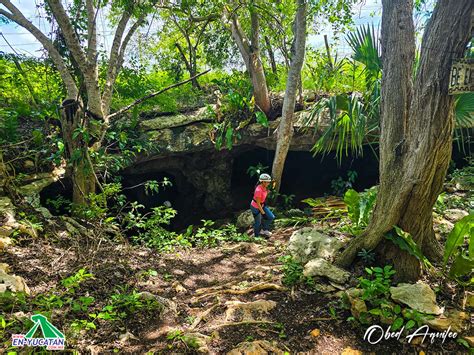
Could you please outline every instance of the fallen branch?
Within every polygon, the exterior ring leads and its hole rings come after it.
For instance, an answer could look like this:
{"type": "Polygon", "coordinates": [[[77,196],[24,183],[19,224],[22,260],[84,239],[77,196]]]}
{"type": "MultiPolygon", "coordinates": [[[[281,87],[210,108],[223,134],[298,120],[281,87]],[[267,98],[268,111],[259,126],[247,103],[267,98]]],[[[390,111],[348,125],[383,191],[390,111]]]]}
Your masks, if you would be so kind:
{"type": "Polygon", "coordinates": [[[152,93],[141,98],[132,103],[113,113],[107,116],[107,117],[106,121],[116,117],[131,109],[133,107],[147,100],[165,92],[176,87],[180,86],[193,80],[196,78],[201,76],[209,72],[212,69],[208,69],[208,70],[193,76],[188,79],[171,85],[154,93],[152,93]]]}

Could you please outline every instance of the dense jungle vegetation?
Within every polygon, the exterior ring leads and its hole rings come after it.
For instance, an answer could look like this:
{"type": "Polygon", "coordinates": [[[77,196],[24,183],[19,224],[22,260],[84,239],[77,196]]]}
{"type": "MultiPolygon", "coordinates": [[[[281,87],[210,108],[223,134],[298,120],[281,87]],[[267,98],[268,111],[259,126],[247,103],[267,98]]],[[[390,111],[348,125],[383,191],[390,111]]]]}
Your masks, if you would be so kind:
{"type": "Polygon", "coordinates": [[[11,354],[54,350],[45,346],[18,346],[19,339],[47,338],[67,342],[59,350],[78,353],[170,353],[255,354],[330,353],[347,354],[378,353],[473,352],[474,270],[474,166],[472,137],[474,124],[474,25],[473,0],[347,0],[205,1],[45,0],[29,4],[11,0],[0,0],[0,351],[11,354]],[[265,172],[275,181],[265,202],[276,215],[270,234],[254,236],[254,216],[248,207],[256,184],[265,172]],[[454,77],[451,68],[458,62],[465,63],[464,88],[453,95],[448,91],[454,77]],[[41,50],[28,54],[16,40],[27,33],[41,50]],[[370,15],[370,22],[359,22],[361,12],[370,15]]]}

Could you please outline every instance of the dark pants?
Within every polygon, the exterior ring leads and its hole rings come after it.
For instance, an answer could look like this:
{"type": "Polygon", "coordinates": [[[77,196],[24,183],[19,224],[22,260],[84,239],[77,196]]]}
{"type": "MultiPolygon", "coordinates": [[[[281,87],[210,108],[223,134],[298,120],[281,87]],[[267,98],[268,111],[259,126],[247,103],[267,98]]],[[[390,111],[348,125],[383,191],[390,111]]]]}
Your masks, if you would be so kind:
{"type": "Polygon", "coordinates": [[[262,215],[259,210],[259,209],[252,206],[250,206],[250,208],[253,214],[255,222],[253,228],[255,237],[258,237],[263,225],[263,230],[269,230],[269,227],[271,223],[275,218],[275,217],[271,210],[266,206],[262,207],[265,213],[266,214],[262,216],[262,215]]]}

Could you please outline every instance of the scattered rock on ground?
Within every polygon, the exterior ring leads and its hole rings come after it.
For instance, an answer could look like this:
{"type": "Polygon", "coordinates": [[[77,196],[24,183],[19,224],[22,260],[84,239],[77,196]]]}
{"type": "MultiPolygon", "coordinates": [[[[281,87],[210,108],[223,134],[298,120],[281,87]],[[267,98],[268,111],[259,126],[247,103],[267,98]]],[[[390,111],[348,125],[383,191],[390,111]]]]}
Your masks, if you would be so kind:
{"type": "Polygon", "coordinates": [[[436,303],[436,297],[434,292],[427,283],[419,282],[415,284],[400,283],[398,286],[390,288],[391,298],[396,302],[407,305],[411,308],[420,312],[430,314],[438,315],[442,313],[442,311],[436,303]]]}
{"type": "Polygon", "coordinates": [[[334,282],[339,283],[343,283],[347,282],[350,276],[350,273],[336,266],[331,264],[323,258],[316,258],[309,261],[304,267],[303,275],[308,276],[323,276],[334,282]]]}
{"type": "Polygon", "coordinates": [[[444,331],[451,327],[451,331],[461,333],[468,327],[468,321],[470,317],[468,313],[453,309],[446,312],[442,315],[433,319],[426,319],[424,322],[430,327],[436,330],[440,331],[444,331]]]}
{"type": "Polygon", "coordinates": [[[9,269],[8,265],[4,263],[0,263],[0,293],[6,292],[8,290],[15,292],[24,292],[30,295],[30,291],[25,281],[22,277],[14,275],[8,275],[9,269]]]}
{"type": "Polygon", "coordinates": [[[185,332],[184,337],[185,337],[190,340],[187,341],[192,341],[193,345],[194,346],[195,346],[198,353],[206,354],[210,353],[209,349],[207,345],[211,340],[212,338],[209,336],[196,332],[185,332]]]}
{"type": "Polygon", "coordinates": [[[225,319],[227,321],[247,321],[258,320],[253,317],[260,316],[266,313],[275,308],[277,303],[275,301],[267,300],[258,300],[252,302],[230,301],[226,302],[227,309],[225,319]]]}
{"type": "Polygon", "coordinates": [[[330,285],[322,284],[318,283],[314,285],[315,290],[322,293],[328,293],[336,291],[336,288],[330,285]]]}
{"type": "Polygon", "coordinates": [[[240,343],[237,347],[228,352],[227,355],[263,355],[270,354],[283,355],[284,351],[280,349],[275,345],[274,345],[268,341],[264,340],[258,340],[251,342],[244,342],[240,343]]]}
{"type": "Polygon", "coordinates": [[[351,309],[350,309],[353,316],[358,319],[360,318],[361,313],[366,312],[368,311],[367,307],[364,301],[360,298],[362,295],[363,291],[360,289],[354,288],[350,288],[352,289],[349,289],[344,293],[350,303],[351,309]]]}
{"type": "Polygon", "coordinates": [[[474,348],[474,336],[467,336],[462,339],[466,340],[468,342],[469,346],[474,348]]]}
{"type": "Polygon", "coordinates": [[[348,347],[342,350],[341,355],[361,355],[362,353],[361,351],[348,347]]]}
{"type": "Polygon", "coordinates": [[[322,233],[318,229],[311,227],[305,227],[294,232],[290,238],[288,249],[295,260],[302,263],[306,263],[310,260],[316,258],[323,258],[330,259],[342,246],[342,242],[335,238],[330,237],[322,233]]]}
{"type": "Polygon", "coordinates": [[[130,342],[130,340],[139,340],[139,338],[138,338],[130,332],[128,331],[125,333],[120,335],[119,337],[120,343],[125,344],[130,342]]]}
{"type": "Polygon", "coordinates": [[[444,213],[445,218],[454,223],[468,215],[469,213],[461,209],[447,209],[444,213]]]}
{"type": "Polygon", "coordinates": [[[351,312],[353,316],[357,319],[360,319],[361,314],[366,312],[368,311],[367,307],[365,303],[362,299],[358,298],[352,298],[350,299],[351,305],[351,312]]]}
{"type": "Polygon", "coordinates": [[[166,298],[156,295],[152,294],[152,293],[147,291],[139,292],[139,296],[144,299],[153,299],[163,306],[162,314],[168,314],[170,313],[174,315],[177,313],[177,307],[176,303],[166,298]]]}
{"type": "Polygon", "coordinates": [[[254,222],[254,218],[252,213],[251,210],[247,210],[243,212],[237,217],[236,226],[238,228],[248,228],[252,226],[254,222]]]}

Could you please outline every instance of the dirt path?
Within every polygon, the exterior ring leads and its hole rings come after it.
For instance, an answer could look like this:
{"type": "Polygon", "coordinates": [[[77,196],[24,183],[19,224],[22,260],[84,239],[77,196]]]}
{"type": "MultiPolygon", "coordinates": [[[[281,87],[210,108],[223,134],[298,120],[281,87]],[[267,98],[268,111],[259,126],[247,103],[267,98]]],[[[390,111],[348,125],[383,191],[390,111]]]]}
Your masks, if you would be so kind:
{"type": "MultiPolygon", "coordinates": [[[[76,243],[69,243],[67,247],[50,240],[26,240],[9,250],[3,259],[11,266],[12,272],[25,278],[34,295],[52,289],[65,277],[74,273],[84,266],[96,277],[81,284],[81,294],[92,296],[104,305],[114,290],[127,288],[160,296],[173,301],[175,309],[163,315],[145,315],[137,313],[120,324],[102,322],[95,332],[88,332],[71,342],[75,348],[100,353],[115,350],[124,353],[204,353],[225,354],[244,342],[256,353],[301,352],[341,354],[356,354],[355,349],[366,352],[378,352],[413,353],[426,348],[401,343],[393,340],[371,345],[363,341],[363,330],[345,321],[351,314],[342,308],[334,294],[325,294],[284,288],[281,282],[282,275],[280,257],[285,254],[286,245],[293,229],[284,229],[276,232],[269,240],[259,243],[249,242],[202,249],[194,248],[166,254],[159,254],[149,249],[113,244],[104,245],[94,254],[85,253],[76,243]]],[[[54,319],[56,325],[66,329],[72,319],[62,319],[58,309],[54,319]]]]}

